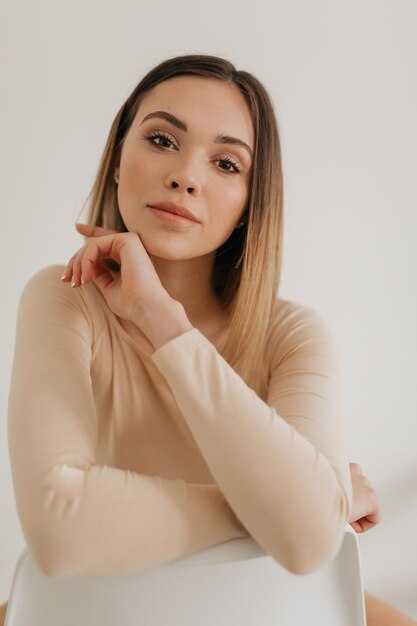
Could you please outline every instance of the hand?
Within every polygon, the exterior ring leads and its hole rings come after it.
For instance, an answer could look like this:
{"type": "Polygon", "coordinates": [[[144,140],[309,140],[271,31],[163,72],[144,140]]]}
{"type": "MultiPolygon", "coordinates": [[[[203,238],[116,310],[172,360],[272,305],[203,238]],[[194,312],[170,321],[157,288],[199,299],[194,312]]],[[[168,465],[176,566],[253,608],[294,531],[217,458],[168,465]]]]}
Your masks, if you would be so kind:
{"type": "Polygon", "coordinates": [[[361,533],[370,529],[380,522],[380,509],[378,496],[371,486],[368,480],[364,475],[359,464],[355,463],[350,463],[350,468],[353,492],[353,503],[352,508],[348,522],[356,532],[361,533]]]}
{"type": "Polygon", "coordinates": [[[136,323],[138,319],[138,311],[150,304],[171,300],[175,302],[164,288],[144,246],[138,234],[133,232],[120,232],[100,227],[81,224],[76,224],[77,230],[88,238],[86,244],[69,260],[64,276],[66,282],[72,278],[75,287],[93,280],[105,298],[110,309],[117,315],[122,318],[136,323]],[[120,276],[114,278],[110,270],[101,260],[112,259],[121,265],[120,276]]]}

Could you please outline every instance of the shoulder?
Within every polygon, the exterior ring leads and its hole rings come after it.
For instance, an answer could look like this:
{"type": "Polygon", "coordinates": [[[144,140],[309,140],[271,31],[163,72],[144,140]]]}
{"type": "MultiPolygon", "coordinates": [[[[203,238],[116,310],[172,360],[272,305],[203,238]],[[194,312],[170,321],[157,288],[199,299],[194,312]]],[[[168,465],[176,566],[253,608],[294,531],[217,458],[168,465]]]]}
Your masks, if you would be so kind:
{"type": "Polygon", "coordinates": [[[99,299],[104,300],[99,290],[94,283],[90,283],[81,287],[72,288],[69,282],[63,282],[61,278],[65,270],[66,266],[61,264],[47,266],[38,270],[28,279],[23,288],[22,292],[22,296],[29,294],[38,294],[38,298],[59,296],[64,300],[68,302],[84,302],[87,306],[91,301],[99,299]]]}
{"type": "Polygon", "coordinates": [[[69,283],[65,283],[60,280],[63,274],[66,266],[57,264],[44,267],[36,271],[26,282],[21,293],[21,300],[29,299],[41,302],[46,300],[51,301],[58,298],[69,303],[75,303],[81,299],[77,289],[71,288],[69,283]]]}
{"type": "Polygon", "coordinates": [[[73,289],[68,282],[62,282],[61,278],[66,266],[61,264],[47,266],[36,271],[25,283],[20,296],[19,307],[21,313],[26,312],[33,316],[37,313],[45,319],[58,319],[69,322],[75,318],[84,318],[92,330],[99,318],[104,315],[103,306],[104,299],[96,286],[92,283],[73,289]]]}
{"type": "Polygon", "coordinates": [[[271,325],[276,326],[284,326],[288,327],[303,322],[305,326],[307,324],[314,325],[318,327],[329,328],[328,324],[325,319],[325,317],[312,307],[293,301],[280,298],[276,298],[273,309],[273,314],[271,320],[271,325]]]}
{"type": "Polygon", "coordinates": [[[61,319],[66,315],[69,317],[71,311],[81,311],[86,315],[88,306],[87,308],[83,295],[79,293],[68,284],[61,281],[61,277],[65,269],[65,265],[51,265],[38,270],[26,281],[21,292],[19,302],[19,310],[21,315],[24,314],[30,315],[33,319],[36,316],[51,320],[56,316],[61,319]]]}
{"type": "MultiPolygon", "coordinates": [[[[20,296],[20,307],[26,304],[30,306],[43,303],[50,301],[56,297],[61,297],[66,300],[68,285],[64,284],[60,279],[65,269],[65,265],[52,265],[40,269],[30,276],[23,287],[20,296]]],[[[71,294],[68,296],[71,298],[71,294]]]]}
{"type": "Polygon", "coordinates": [[[271,358],[275,365],[295,354],[303,352],[308,353],[318,352],[323,354],[327,353],[334,357],[336,356],[336,340],[330,325],[323,315],[313,308],[291,300],[277,299],[275,302],[268,335],[268,344],[271,354],[271,358]]]}
{"type": "Polygon", "coordinates": [[[65,266],[57,264],[58,265],[53,265],[47,266],[36,271],[28,280],[25,285],[24,289],[28,289],[40,287],[45,286],[48,284],[56,284],[56,280],[57,282],[62,284],[60,278],[65,270],[65,266]]]}

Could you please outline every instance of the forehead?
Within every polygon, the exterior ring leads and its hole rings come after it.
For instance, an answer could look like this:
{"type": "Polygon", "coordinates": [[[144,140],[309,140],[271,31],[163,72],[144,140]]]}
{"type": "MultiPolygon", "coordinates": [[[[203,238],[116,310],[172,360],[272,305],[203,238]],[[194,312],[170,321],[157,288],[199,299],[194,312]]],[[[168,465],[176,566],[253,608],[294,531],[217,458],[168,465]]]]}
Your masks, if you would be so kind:
{"type": "Polygon", "coordinates": [[[136,114],[136,118],[139,124],[144,116],[155,110],[164,110],[172,113],[187,123],[190,132],[196,130],[207,129],[212,135],[221,132],[236,136],[245,141],[253,148],[254,144],[254,131],[250,111],[243,95],[235,84],[231,84],[224,81],[205,77],[185,76],[178,76],[166,80],[158,84],[145,94],[136,114]]]}

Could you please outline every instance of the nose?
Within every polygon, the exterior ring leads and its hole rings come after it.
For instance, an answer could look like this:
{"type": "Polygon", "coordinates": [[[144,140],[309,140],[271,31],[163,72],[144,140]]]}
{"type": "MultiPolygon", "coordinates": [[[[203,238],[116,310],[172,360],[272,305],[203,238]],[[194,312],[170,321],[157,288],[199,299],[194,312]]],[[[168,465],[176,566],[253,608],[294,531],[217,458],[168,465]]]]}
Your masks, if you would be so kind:
{"type": "Polygon", "coordinates": [[[197,196],[200,192],[201,188],[201,184],[193,172],[196,166],[193,167],[190,159],[185,164],[183,161],[182,167],[178,162],[175,168],[170,173],[167,177],[165,183],[168,188],[179,188],[197,196]]]}

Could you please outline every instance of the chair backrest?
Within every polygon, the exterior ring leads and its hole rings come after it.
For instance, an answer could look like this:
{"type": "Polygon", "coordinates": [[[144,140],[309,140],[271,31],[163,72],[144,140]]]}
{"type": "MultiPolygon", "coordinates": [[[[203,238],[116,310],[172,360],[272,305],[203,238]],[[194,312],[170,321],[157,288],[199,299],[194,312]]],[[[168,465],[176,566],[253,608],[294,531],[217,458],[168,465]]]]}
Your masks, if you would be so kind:
{"type": "Polygon", "coordinates": [[[333,561],[312,574],[298,576],[287,571],[261,549],[252,538],[235,539],[160,566],[150,567],[133,573],[108,576],[56,578],[44,575],[37,567],[26,548],[19,557],[14,574],[5,626],[124,626],[277,626],[293,626],[297,624],[343,626],[366,626],[362,576],[358,538],[350,526],[346,525],[343,542],[340,551],[333,561]]]}

